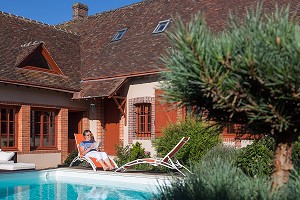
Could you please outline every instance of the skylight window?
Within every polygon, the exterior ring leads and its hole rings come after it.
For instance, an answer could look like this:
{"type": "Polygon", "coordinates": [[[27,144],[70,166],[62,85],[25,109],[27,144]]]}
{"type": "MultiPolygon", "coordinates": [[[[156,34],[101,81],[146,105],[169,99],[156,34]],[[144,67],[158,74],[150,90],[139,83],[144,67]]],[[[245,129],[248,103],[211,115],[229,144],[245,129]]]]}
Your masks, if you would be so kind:
{"type": "Polygon", "coordinates": [[[121,39],[126,32],[127,30],[127,28],[119,30],[113,38],[112,41],[117,41],[121,39]]]}
{"type": "Polygon", "coordinates": [[[171,20],[167,20],[163,21],[160,21],[157,26],[153,32],[154,33],[159,33],[164,32],[168,25],[170,21],[171,20]]]}

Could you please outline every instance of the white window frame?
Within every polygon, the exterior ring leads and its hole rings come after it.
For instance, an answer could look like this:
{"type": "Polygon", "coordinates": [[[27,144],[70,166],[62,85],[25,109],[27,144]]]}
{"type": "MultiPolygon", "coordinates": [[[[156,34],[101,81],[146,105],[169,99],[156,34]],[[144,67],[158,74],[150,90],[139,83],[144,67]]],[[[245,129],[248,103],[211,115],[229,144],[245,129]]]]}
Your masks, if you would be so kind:
{"type": "Polygon", "coordinates": [[[167,20],[161,21],[160,21],[152,33],[154,34],[164,32],[165,30],[168,26],[170,22],[170,19],[167,20]],[[162,24],[166,24],[165,25],[162,30],[159,31],[159,30],[162,25],[162,24]]]}
{"type": "Polygon", "coordinates": [[[129,29],[127,28],[123,28],[125,29],[118,30],[118,31],[115,35],[111,41],[114,42],[112,41],[116,41],[121,40],[121,39],[127,31],[129,29]]]}

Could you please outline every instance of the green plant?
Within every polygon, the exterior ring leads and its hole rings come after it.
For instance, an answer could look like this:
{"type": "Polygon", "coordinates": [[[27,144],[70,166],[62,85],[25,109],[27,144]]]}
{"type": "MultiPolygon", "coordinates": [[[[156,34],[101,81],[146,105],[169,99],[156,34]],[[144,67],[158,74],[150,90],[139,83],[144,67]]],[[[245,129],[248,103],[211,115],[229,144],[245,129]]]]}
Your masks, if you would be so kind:
{"type": "Polygon", "coordinates": [[[293,150],[292,157],[295,169],[296,170],[300,172],[300,136],[297,141],[298,142],[295,142],[293,150]]]}
{"type": "Polygon", "coordinates": [[[68,155],[64,162],[65,167],[66,166],[69,166],[73,160],[74,158],[78,156],[78,152],[79,151],[75,150],[70,153],[68,155]]]}
{"type": "MultiPolygon", "coordinates": [[[[248,175],[253,176],[259,176],[270,175],[272,170],[272,162],[274,155],[274,139],[269,137],[264,139],[259,140],[255,140],[252,144],[239,150],[239,153],[235,161],[236,166],[242,169],[242,171],[248,175]]],[[[299,140],[295,142],[292,154],[293,162],[295,166],[295,170],[299,171],[300,163],[300,144],[299,140]]]]}
{"type": "Polygon", "coordinates": [[[183,179],[178,177],[170,178],[171,184],[161,184],[158,188],[159,192],[157,194],[153,194],[153,199],[162,200],[200,199],[211,200],[238,200],[242,199],[257,200],[288,200],[299,199],[300,193],[300,175],[295,171],[293,171],[288,183],[276,191],[270,192],[272,183],[270,179],[266,176],[254,177],[247,176],[241,169],[233,165],[233,161],[238,154],[238,150],[221,146],[216,146],[209,151],[204,157],[202,161],[195,165],[192,169],[193,175],[187,174],[187,177],[183,179]],[[226,153],[229,153],[229,159],[226,158],[226,153]]]}
{"type": "MultiPolygon", "coordinates": [[[[120,145],[115,147],[117,151],[117,156],[115,160],[118,165],[121,166],[126,163],[134,160],[139,159],[150,157],[150,152],[145,151],[145,148],[143,148],[141,143],[137,142],[136,143],[131,145],[127,145],[124,147],[120,145]]],[[[151,170],[152,168],[151,166],[147,165],[136,165],[131,168],[136,169],[151,170]]]]}
{"type": "Polygon", "coordinates": [[[189,161],[193,162],[198,161],[205,155],[207,151],[217,144],[221,143],[220,135],[220,131],[218,128],[218,126],[205,124],[204,122],[190,118],[185,119],[187,120],[181,122],[178,124],[172,124],[163,129],[163,135],[160,137],[154,140],[154,146],[156,150],[159,157],[163,157],[179,142],[182,137],[186,136],[190,137],[189,142],[185,144],[185,146],[176,154],[176,158],[184,164],[189,164],[189,161]]]}
{"type": "Polygon", "coordinates": [[[214,157],[214,160],[206,160],[196,165],[192,170],[193,174],[183,179],[178,178],[172,181],[171,185],[161,185],[159,188],[159,195],[154,195],[154,199],[170,199],[174,200],[189,199],[197,199],[214,200],[218,199],[223,200],[255,199],[269,199],[269,190],[271,185],[266,178],[262,178],[256,179],[246,176],[240,169],[235,167],[222,158],[214,157]]]}
{"type": "Polygon", "coordinates": [[[252,144],[245,147],[239,150],[239,153],[234,164],[238,167],[246,174],[253,177],[258,176],[268,176],[271,174],[272,170],[272,162],[274,155],[274,139],[272,138],[267,138],[259,140],[254,140],[252,144]]]}
{"type": "Polygon", "coordinates": [[[126,163],[130,160],[131,152],[130,145],[123,146],[121,145],[115,145],[116,152],[116,156],[115,160],[118,165],[120,166],[126,163]]]}
{"type": "Polygon", "coordinates": [[[214,120],[227,121],[246,124],[259,134],[266,134],[275,138],[275,145],[274,168],[272,172],[273,189],[280,187],[288,180],[289,175],[293,168],[291,155],[293,146],[300,134],[300,125],[298,121],[300,114],[300,80],[298,76],[300,72],[300,29],[298,21],[291,15],[288,7],[282,8],[276,7],[274,13],[263,13],[262,4],[246,12],[244,19],[238,19],[232,15],[228,23],[228,29],[218,34],[213,34],[207,25],[203,16],[195,16],[191,22],[186,24],[179,20],[174,23],[177,30],[168,34],[173,46],[163,58],[166,69],[162,74],[163,80],[162,89],[169,103],[178,102],[187,105],[192,105],[208,111],[208,118],[214,120]],[[285,161],[281,162],[283,157],[285,161]]]}
{"type": "Polygon", "coordinates": [[[292,171],[290,178],[287,184],[282,187],[277,193],[273,195],[274,197],[274,199],[283,200],[281,199],[288,200],[292,200],[299,199],[300,191],[300,174],[296,171],[292,171]]]}
{"type": "Polygon", "coordinates": [[[239,151],[234,147],[228,146],[221,144],[219,145],[217,145],[210,149],[203,157],[202,162],[208,163],[211,162],[215,162],[216,159],[221,159],[232,164],[234,164],[239,154],[239,151]]]}
{"type": "Polygon", "coordinates": [[[132,144],[131,152],[130,156],[130,160],[140,159],[150,157],[150,152],[145,151],[145,148],[143,148],[141,143],[137,142],[134,144],[132,144]]]}

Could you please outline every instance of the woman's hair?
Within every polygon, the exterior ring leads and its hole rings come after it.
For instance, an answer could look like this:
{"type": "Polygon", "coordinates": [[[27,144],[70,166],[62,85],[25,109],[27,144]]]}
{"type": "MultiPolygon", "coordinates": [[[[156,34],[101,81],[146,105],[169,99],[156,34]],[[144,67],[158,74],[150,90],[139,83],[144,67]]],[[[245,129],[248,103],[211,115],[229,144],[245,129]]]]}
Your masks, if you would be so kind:
{"type": "Polygon", "coordinates": [[[86,130],[83,132],[83,136],[86,136],[87,133],[91,133],[91,131],[90,130],[86,130]]]}

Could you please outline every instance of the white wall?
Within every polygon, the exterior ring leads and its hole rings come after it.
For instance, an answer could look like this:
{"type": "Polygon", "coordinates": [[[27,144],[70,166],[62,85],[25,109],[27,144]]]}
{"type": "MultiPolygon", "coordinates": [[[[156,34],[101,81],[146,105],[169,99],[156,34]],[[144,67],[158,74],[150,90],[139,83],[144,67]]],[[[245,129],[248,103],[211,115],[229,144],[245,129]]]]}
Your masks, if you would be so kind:
{"type": "Polygon", "coordinates": [[[36,169],[40,169],[55,168],[60,164],[61,164],[61,153],[47,153],[43,154],[17,154],[17,162],[24,163],[35,163],[36,165],[36,169]]]}
{"type": "Polygon", "coordinates": [[[22,86],[16,87],[18,86],[10,85],[0,84],[0,101],[14,102],[18,103],[18,102],[22,103],[35,104],[50,105],[64,107],[71,107],[75,109],[85,109],[88,104],[88,102],[84,100],[71,100],[73,94],[47,90],[43,89],[29,88],[22,86]]]}
{"type": "Polygon", "coordinates": [[[138,79],[140,80],[133,82],[132,81],[130,86],[129,84],[129,87],[127,95],[127,99],[129,99],[139,97],[149,96],[154,97],[155,95],[155,88],[157,88],[159,84],[157,81],[152,82],[142,83],[142,80],[138,79]]]}
{"type": "MultiPolygon", "coordinates": [[[[128,103],[129,99],[148,96],[149,97],[155,97],[155,90],[159,85],[159,83],[155,77],[151,78],[152,77],[144,77],[146,78],[141,78],[131,81],[128,82],[125,90],[127,93],[125,94],[127,98],[126,111],[127,109],[127,121],[128,119],[129,107],[128,103]]],[[[133,143],[138,142],[142,143],[142,147],[147,151],[149,151],[153,156],[155,153],[155,151],[153,147],[152,148],[151,140],[134,140],[133,143]]],[[[124,128],[124,146],[129,144],[128,143],[128,121],[127,124],[124,128]]]]}
{"type": "Polygon", "coordinates": [[[252,144],[253,142],[253,140],[241,140],[241,148],[245,147],[252,144]]]}

